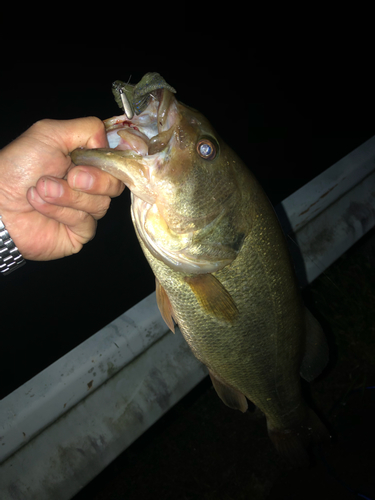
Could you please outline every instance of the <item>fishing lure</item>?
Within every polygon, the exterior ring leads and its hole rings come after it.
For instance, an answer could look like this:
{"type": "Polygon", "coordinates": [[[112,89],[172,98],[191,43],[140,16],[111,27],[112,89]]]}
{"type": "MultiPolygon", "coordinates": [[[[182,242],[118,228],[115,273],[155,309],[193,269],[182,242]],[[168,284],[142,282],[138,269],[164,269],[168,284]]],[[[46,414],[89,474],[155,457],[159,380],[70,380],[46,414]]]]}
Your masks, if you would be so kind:
{"type": "Polygon", "coordinates": [[[115,100],[119,107],[123,109],[129,121],[135,114],[137,115],[141,114],[147,107],[151,98],[153,91],[164,88],[176,94],[176,90],[168,84],[158,73],[152,72],[149,73],[145,74],[138,84],[134,85],[118,80],[112,83],[112,90],[115,100]]]}

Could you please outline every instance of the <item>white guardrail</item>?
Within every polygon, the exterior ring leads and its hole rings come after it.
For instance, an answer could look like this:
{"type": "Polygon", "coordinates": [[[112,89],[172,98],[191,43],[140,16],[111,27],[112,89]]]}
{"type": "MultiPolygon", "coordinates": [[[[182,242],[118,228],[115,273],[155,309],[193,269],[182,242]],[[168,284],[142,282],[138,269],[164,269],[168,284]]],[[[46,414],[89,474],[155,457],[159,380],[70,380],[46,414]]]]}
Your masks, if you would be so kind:
{"type": "MultiPolygon", "coordinates": [[[[173,335],[166,327],[157,309],[155,294],[151,294],[125,313],[2,400],[0,406],[0,496],[2,500],[65,500],[71,498],[189,391],[206,376],[206,369],[194,357],[180,334],[173,335]]],[[[375,140],[374,136],[275,207],[288,239],[301,288],[312,281],[348,249],[375,224],[375,140]]]]}

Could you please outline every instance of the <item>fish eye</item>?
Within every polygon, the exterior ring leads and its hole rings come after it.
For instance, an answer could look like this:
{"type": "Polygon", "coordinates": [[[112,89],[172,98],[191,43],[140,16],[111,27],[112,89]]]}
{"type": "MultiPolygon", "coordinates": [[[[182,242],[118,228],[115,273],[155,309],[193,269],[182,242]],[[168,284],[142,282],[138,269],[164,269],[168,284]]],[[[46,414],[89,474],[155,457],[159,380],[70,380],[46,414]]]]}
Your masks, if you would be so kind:
{"type": "Polygon", "coordinates": [[[214,159],[216,155],[217,149],[213,142],[208,139],[201,139],[197,144],[197,151],[198,153],[203,159],[210,160],[214,159]]]}

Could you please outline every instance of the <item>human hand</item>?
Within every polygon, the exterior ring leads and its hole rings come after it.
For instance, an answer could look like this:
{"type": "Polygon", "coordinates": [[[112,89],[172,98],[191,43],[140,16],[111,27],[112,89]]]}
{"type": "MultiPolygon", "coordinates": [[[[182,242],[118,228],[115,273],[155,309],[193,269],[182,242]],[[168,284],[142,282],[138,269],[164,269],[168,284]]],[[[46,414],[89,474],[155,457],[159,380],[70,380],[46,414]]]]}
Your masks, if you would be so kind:
{"type": "Polygon", "coordinates": [[[11,237],[21,253],[28,260],[49,260],[56,259],[79,252],[84,244],[95,236],[97,220],[104,216],[110,204],[110,199],[122,193],[124,184],[109,174],[94,167],[74,166],[68,154],[78,147],[95,148],[108,147],[104,125],[98,118],[89,117],[79,119],[59,121],[55,120],[42,120],[36,123],[15,140],[0,151],[0,214],[11,237]]]}

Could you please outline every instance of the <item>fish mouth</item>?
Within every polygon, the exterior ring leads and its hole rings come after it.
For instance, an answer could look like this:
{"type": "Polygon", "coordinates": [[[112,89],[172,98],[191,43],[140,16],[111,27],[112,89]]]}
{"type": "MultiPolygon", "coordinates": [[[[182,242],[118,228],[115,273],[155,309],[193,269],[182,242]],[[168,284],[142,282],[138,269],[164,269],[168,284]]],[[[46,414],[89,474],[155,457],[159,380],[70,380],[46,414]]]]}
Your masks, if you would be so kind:
{"type": "Polygon", "coordinates": [[[177,113],[176,100],[172,92],[164,88],[155,91],[150,94],[150,99],[147,108],[138,115],[134,115],[131,120],[125,115],[115,116],[104,121],[109,145],[111,149],[125,151],[129,150],[129,157],[135,154],[138,156],[147,157],[155,155],[165,150],[170,143],[174,130],[174,126],[177,119],[177,113]]]}

